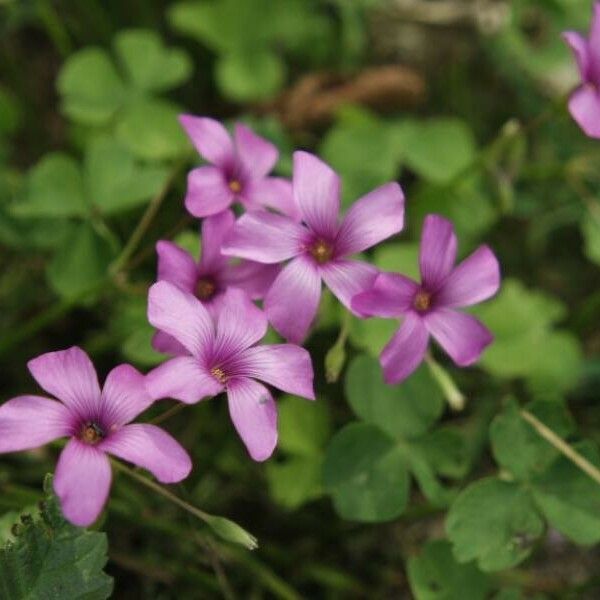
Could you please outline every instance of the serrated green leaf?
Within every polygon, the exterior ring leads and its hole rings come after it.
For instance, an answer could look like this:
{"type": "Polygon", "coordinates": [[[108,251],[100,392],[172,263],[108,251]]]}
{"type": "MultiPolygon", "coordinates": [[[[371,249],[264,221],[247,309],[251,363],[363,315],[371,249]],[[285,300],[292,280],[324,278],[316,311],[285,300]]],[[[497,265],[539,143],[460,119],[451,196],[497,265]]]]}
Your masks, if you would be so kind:
{"type": "MultiPolygon", "coordinates": [[[[594,544],[600,542],[600,485],[564,456],[559,456],[549,469],[532,481],[534,498],[551,525],[578,544],[594,544]]],[[[589,441],[574,445],[574,449],[596,466],[600,467],[600,455],[596,446],[589,441]]]]}
{"type": "Polygon", "coordinates": [[[115,37],[114,44],[117,55],[129,80],[135,88],[144,91],[163,92],[184,83],[190,76],[192,71],[192,63],[187,53],[179,49],[167,48],[160,37],[153,31],[140,29],[120,31],[115,37]]]}
{"type": "Polygon", "coordinates": [[[365,423],[353,423],[340,430],[333,438],[327,449],[323,469],[323,478],[326,489],[332,496],[336,510],[343,518],[363,522],[378,522],[391,520],[403,512],[408,502],[409,484],[409,474],[404,451],[396,446],[393,441],[376,427],[365,423]]]}
{"type": "Polygon", "coordinates": [[[487,575],[478,570],[474,563],[462,564],[457,563],[452,553],[450,544],[445,540],[435,540],[427,543],[420,554],[409,558],[407,565],[409,583],[416,600],[484,600],[488,595],[491,583],[487,575]]]}
{"type": "Polygon", "coordinates": [[[531,553],[533,545],[544,531],[544,522],[535,507],[529,493],[517,484],[507,482],[494,478],[484,478],[474,483],[461,492],[450,508],[446,522],[446,532],[453,545],[453,551],[456,558],[461,563],[476,560],[482,571],[494,571],[508,568],[520,563],[531,553]]]}
{"type": "Polygon", "coordinates": [[[356,415],[368,423],[375,425],[394,438],[407,439],[415,438],[426,432],[442,413],[444,406],[444,400],[438,387],[432,379],[426,367],[422,366],[400,385],[388,385],[384,383],[381,366],[377,360],[366,355],[362,355],[355,358],[348,367],[345,380],[345,390],[346,396],[356,415]]]}
{"type": "MultiPolygon", "coordinates": [[[[550,463],[556,458],[557,452],[551,445],[537,434],[530,425],[521,417],[519,405],[512,399],[505,407],[502,413],[496,416],[490,427],[490,436],[493,454],[498,464],[510,471],[517,479],[525,480],[545,470],[550,463]]],[[[564,407],[560,403],[537,401],[526,408],[540,419],[558,435],[562,437],[569,435],[573,430],[573,423],[571,417],[564,407]]]]}
{"type": "Polygon", "coordinates": [[[75,600],[103,600],[111,596],[114,582],[103,570],[107,560],[107,539],[104,533],[89,531],[72,525],[63,518],[55,496],[50,496],[45,502],[40,514],[26,519],[18,526],[18,536],[0,551],[0,596],[12,600],[62,600],[67,598],[75,600]]]}

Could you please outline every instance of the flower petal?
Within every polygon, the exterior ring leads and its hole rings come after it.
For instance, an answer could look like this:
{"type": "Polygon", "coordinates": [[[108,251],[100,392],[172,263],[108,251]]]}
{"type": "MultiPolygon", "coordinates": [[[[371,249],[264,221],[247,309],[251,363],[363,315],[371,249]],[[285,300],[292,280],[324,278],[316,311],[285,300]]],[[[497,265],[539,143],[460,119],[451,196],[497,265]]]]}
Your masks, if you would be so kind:
{"type": "Polygon", "coordinates": [[[302,254],[289,263],[279,274],[265,297],[264,305],[269,321],[278,332],[288,341],[299,344],[303,341],[317,312],[321,291],[321,278],[317,269],[313,262],[302,254]]]}
{"type": "Polygon", "coordinates": [[[79,347],[74,346],[66,350],[46,353],[28,362],[28,367],[32,375],[38,383],[46,392],[59,399],[72,410],[84,418],[98,411],[101,393],[95,369],[87,354],[79,347]]]}
{"type": "Polygon", "coordinates": [[[179,342],[175,338],[164,332],[160,331],[156,331],[152,339],[152,347],[158,352],[175,356],[184,355],[188,355],[188,350],[179,342]]]}
{"type": "Polygon", "coordinates": [[[224,268],[228,259],[221,252],[223,241],[235,222],[235,218],[232,211],[226,210],[218,214],[205,218],[202,223],[201,240],[202,247],[200,261],[200,268],[203,273],[209,273],[213,271],[218,271],[224,268]]]}
{"type": "Polygon", "coordinates": [[[497,258],[489,247],[484,245],[480,247],[456,267],[447,278],[435,299],[436,305],[450,307],[469,306],[490,298],[498,291],[500,284],[500,268],[497,258]]]}
{"type": "Polygon", "coordinates": [[[53,482],[54,490],[60,501],[63,514],[73,524],[84,527],[91,525],[98,518],[107,499],[110,487],[112,475],[109,461],[106,455],[97,448],[83,443],[76,439],[71,439],[61,453],[56,469],[53,482]]]}
{"type": "Polygon", "coordinates": [[[192,463],[188,454],[182,446],[169,434],[159,427],[149,424],[132,424],[125,426],[111,434],[99,444],[98,448],[104,452],[108,452],[121,459],[134,464],[151,472],[161,483],[174,483],[185,479],[191,471],[192,463]]]}
{"type": "Polygon", "coordinates": [[[211,163],[220,167],[225,168],[230,167],[235,161],[235,152],[232,139],[223,125],[214,119],[183,114],[179,116],[179,120],[187,134],[201,156],[211,163]]]}
{"type": "Polygon", "coordinates": [[[75,419],[67,407],[59,402],[38,396],[27,395],[14,398],[6,402],[0,406],[0,453],[21,451],[40,447],[51,441],[71,434],[75,419]]]}
{"type": "Polygon", "coordinates": [[[223,386],[203,368],[194,357],[186,356],[178,356],[163,363],[151,371],[146,376],[146,385],[148,392],[152,399],[157,400],[167,398],[172,398],[189,404],[197,402],[207,397],[212,397],[223,391],[223,386]]]}
{"type": "Polygon", "coordinates": [[[352,311],[351,302],[354,296],[371,288],[378,274],[377,269],[371,265],[363,262],[351,260],[338,259],[320,266],[320,271],[325,283],[333,293],[345,307],[352,311]]]}
{"type": "Polygon", "coordinates": [[[588,42],[583,36],[576,32],[570,31],[562,32],[562,37],[572,50],[574,55],[583,81],[589,81],[591,76],[591,61],[590,50],[588,42]]]}
{"type": "Polygon", "coordinates": [[[295,221],[299,221],[301,216],[300,211],[295,202],[291,182],[281,177],[266,177],[259,180],[249,182],[244,190],[244,197],[247,209],[264,206],[273,209],[284,215],[288,216],[295,221]]]}
{"type": "Polygon", "coordinates": [[[367,249],[401,231],[404,225],[404,195],[399,185],[394,182],[377,188],[354,203],[342,221],[335,243],[336,255],[341,257],[357,253],[367,249]]]}
{"type": "Polygon", "coordinates": [[[415,295],[419,289],[418,284],[403,275],[392,273],[380,273],[374,281],[372,288],[353,297],[351,303],[353,312],[364,317],[375,316],[387,318],[396,318],[407,312],[412,306],[415,295]]]}
{"type": "Polygon", "coordinates": [[[121,426],[128,423],[149,407],[153,402],[146,388],[144,375],[128,364],[123,364],[116,367],[108,374],[102,393],[102,406],[100,419],[109,429],[113,426],[121,426]]]}
{"type": "Polygon", "coordinates": [[[330,239],[334,238],[338,229],[337,225],[340,206],[340,189],[341,185],[339,176],[325,163],[312,154],[302,151],[295,151],[293,157],[293,187],[294,197],[304,220],[317,235],[330,239]]]}
{"type": "Polygon", "coordinates": [[[483,351],[493,340],[493,335],[483,324],[474,317],[451,309],[441,308],[428,313],[424,318],[427,329],[458,366],[468,366],[477,361],[483,351]]]}
{"type": "Polygon", "coordinates": [[[267,140],[259,136],[246,126],[240,123],[235,123],[234,136],[238,158],[242,166],[243,171],[251,179],[259,179],[267,175],[273,168],[278,160],[279,152],[276,146],[267,140]]]}
{"type": "Polygon", "coordinates": [[[200,357],[211,350],[214,339],[214,328],[212,320],[206,309],[197,298],[167,282],[158,282],[150,287],[148,301],[148,320],[154,327],[167,333],[175,338],[193,355],[200,357]]]}
{"type": "Polygon", "coordinates": [[[569,100],[568,107],[571,115],[587,136],[594,138],[600,138],[600,94],[595,87],[590,84],[584,84],[574,91],[569,100]]]}
{"type": "Polygon", "coordinates": [[[401,326],[383,350],[380,356],[380,360],[383,370],[385,382],[389,384],[399,383],[408,377],[422,363],[428,343],[428,333],[420,317],[414,313],[410,312],[406,316],[401,326]]]}
{"type": "Polygon", "coordinates": [[[199,218],[217,214],[226,209],[232,204],[235,198],[233,193],[229,187],[223,173],[218,167],[208,166],[204,166],[194,169],[189,172],[187,182],[187,190],[185,200],[185,206],[189,213],[199,218]]]}
{"type": "Polygon", "coordinates": [[[310,355],[305,349],[293,344],[280,344],[276,345],[261,345],[246,349],[235,364],[241,375],[263,381],[283,391],[313,400],[315,396],[313,385],[314,374],[310,355]]]}
{"type": "Polygon", "coordinates": [[[275,264],[264,264],[252,261],[243,260],[239,264],[233,265],[228,265],[222,274],[221,280],[223,284],[243,289],[252,299],[262,299],[281,270],[280,266],[275,264]]]}
{"type": "Polygon", "coordinates": [[[198,274],[197,266],[193,258],[184,250],[170,241],[161,240],[156,244],[156,249],[158,257],[158,280],[162,280],[167,281],[190,293],[194,292],[198,274]]]}
{"type": "Polygon", "coordinates": [[[266,334],[268,323],[265,313],[254,304],[243,290],[231,287],[227,290],[224,296],[217,320],[217,329],[214,354],[211,360],[216,361],[227,360],[259,341],[266,334]]]}
{"type": "Polygon", "coordinates": [[[229,411],[233,423],[238,433],[242,439],[251,457],[256,461],[263,461],[269,458],[276,447],[278,438],[277,425],[277,409],[274,401],[268,390],[261,384],[250,379],[241,377],[233,379],[229,382],[227,391],[229,411]]]}
{"type": "Polygon", "coordinates": [[[278,263],[299,254],[309,235],[308,231],[304,227],[287,216],[279,215],[265,211],[251,211],[240,217],[225,240],[222,249],[224,255],[235,256],[267,264],[278,263]]]}
{"type": "Polygon", "coordinates": [[[423,227],[420,249],[420,255],[419,259],[421,275],[423,283],[431,292],[436,291],[441,282],[449,275],[456,260],[457,240],[452,223],[439,215],[432,214],[426,216],[423,227]]]}

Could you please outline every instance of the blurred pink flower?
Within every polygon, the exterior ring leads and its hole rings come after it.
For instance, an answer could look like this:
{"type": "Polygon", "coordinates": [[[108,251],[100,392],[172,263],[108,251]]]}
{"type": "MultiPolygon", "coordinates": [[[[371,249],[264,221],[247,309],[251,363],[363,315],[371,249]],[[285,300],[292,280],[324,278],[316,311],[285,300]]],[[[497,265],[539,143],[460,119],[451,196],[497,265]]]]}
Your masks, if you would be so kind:
{"type": "Polygon", "coordinates": [[[352,299],[352,307],[363,316],[377,316],[387,318],[404,317],[402,325],[381,353],[380,359],[386,383],[398,383],[410,375],[423,360],[431,334],[458,366],[466,366],[476,362],[484,349],[494,340],[492,334],[474,317],[455,310],[455,308],[473,305],[493,296],[499,288],[500,282],[499,264],[493,252],[486,246],[481,246],[472,254],[455,267],[457,240],[452,223],[438,215],[428,215],[424,221],[419,262],[422,282],[419,284],[400,274],[382,273],[377,277],[371,290],[359,294],[352,299]]]}
{"type": "MultiPolygon", "coordinates": [[[[217,314],[227,288],[232,286],[244,289],[252,299],[262,299],[280,270],[277,265],[266,265],[250,261],[235,261],[221,254],[221,246],[224,237],[231,228],[235,220],[233,213],[228,209],[216,215],[205,218],[202,223],[200,261],[196,262],[191,255],[172,242],[162,240],[157,243],[158,265],[158,280],[172,283],[184,291],[195,295],[204,305],[214,318],[217,314]]],[[[158,331],[153,338],[153,346],[157,351],[172,354],[186,353],[186,349],[167,333],[158,331]]]]}
{"type": "Polygon", "coordinates": [[[179,119],[188,136],[200,154],[210,165],[195,168],[188,174],[188,185],[185,203],[187,210],[196,217],[203,217],[216,214],[228,208],[236,199],[248,209],[259,207],[269,207],[291,216],[297,216],[297,210],[293,202],[290,182],[283,178],[267,176],[278,160],[279,153],[276,147],[244,125],[236,123],[233,139],[223,125],[214,119],[189,115],[181,115],[179,119]]]}
{"type": "Polygon", "coordinates": [[[226,254],[268,264],[273,264],[292,259],[277,277],[265,297],[265,309],[272,326],[289,341],[299,343],[303,341],[317,312],[322,279],[337,298],[349,309],[352,296],[369,288],[377,275],[377,270],[369,264],[346,258],[365,250],[402,230],[404,219],[404,196],[398,183],[389,183],[374,190],[354,203],[340,223],[338,223],[340,207],[340,178],[330,167],[313,155],[299,150],[294,156],[293,192],[303,223],[288,217],[264,211],[257,211],[245,214],[238,220],[225,240],[222,251],[226,254]]]}
{"type": "Polygon", "coordinates": [[[570,31],[563,33],[563,37],[573,51],[579,70],[581,78],[581,84],[572,94],[569,101],[569,110],[572,116],[582,129],[586,135],[595,138],[600,138],[600,2],[594,2],[593,12],[589,34],[587,39],[578,33],[570,31]]]}
{"type": "Polygon", "coordinates": [[[77,346],[67,350],[47,353],[30,361],[28,365],[30,372],[42,388],[60,401],[34,395],[24,395],[12,399],[0,406],[0,452],[13,452],[36,448],[58,438],[67,436],[71,438],[60,455],[54,478],[54,489],[60,501],[65,518],[78,526],[87,526],[95,521],[105,504],[111,484],[111,470],[108,453],[148,470],[162,483],[174,483],[186,478],[191,469],[191,461],[185,450],[167,433],[152,424],[128,424],[153,402],[145,387],[144,376],[129,365],[120,365],[110,372],[101,392],[94,367],[86,353],[77,346]]]}
{"type": "Polygon", "coordinates": [[[186,350],[186,355],[172,358],[150,372],[146,378],[148,390],[154,399],[170,397],[186,403],[193,403],[226,391],[232,421],[253,459],[259,461],[269,458],[277,444],[277,409],[269,390],[255,379],[261,380],[286,392],[314,400],[312,363],[308,351],[298,346],[289,344],[271,345],[255,345],[266,334],[267,319],[264,313],[254,305],[243,290],[231,287],[226,291],[220,311],[215,320],[198,299],[167,282],[158,282],[151,287],[149,294],[148,319],[152,325],[175,338],[186,350]]]}

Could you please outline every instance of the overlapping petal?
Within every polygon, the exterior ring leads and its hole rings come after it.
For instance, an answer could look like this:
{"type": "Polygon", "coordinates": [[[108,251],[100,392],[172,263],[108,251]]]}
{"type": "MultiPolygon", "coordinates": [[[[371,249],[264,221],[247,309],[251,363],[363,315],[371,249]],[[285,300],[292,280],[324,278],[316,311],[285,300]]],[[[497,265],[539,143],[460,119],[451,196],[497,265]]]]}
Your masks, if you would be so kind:
{"type": "Polygon", "coordinates": [[[65,405],[57,401],[37,396],[26,395],[11,399],[0,406],[0,452],[13,452],[31,449],[39,447],[58,438],[71,435],[76,419],[65,405]]]}
{"type": "Polygon", "coordinates": [[[587,136],[595,138],[600,138],[600,93],[596,87],[590,84],[584,84],[575,91],[571,96],[568,103],[570,114],[587,136]]]}
{"type": "Polygon", "coordinates": [[[408,377],[422,362],[427,348],[429,335],[421,318],[414,313],[408,313],[401,326],[381,353],[380,360],[383,370],[385,382],[389,384],[399,383],[408,377]]]}
{"type": "Polygon", "coordinates": [[[28,361],[28,367],[33,377],[44,390],[61,401],[80,416],[86,418],[96,410],[101,393],[95,368],[88,356],[81,348],[75,346],[65,350],[47,353],[28,361]]]}
{"type": "Polygon", "coordinates": [[[305,256],[301,255],[290,262],[279,274],[265,297],[264,305],[269,321],[278,332],[288,341],[298,344],[302,342],[306,336],[317,311],[321,292],[321,278],[317,268],[313,261],[305,256]]]}
{"type": "Polygon", "coordinates": [[[236,123],[234,130],[234,138],[237,152],[237,156],[242,166],[243,172],[251,179],[259,179],[265,177],[273,168],[278,160],[279,152],[275,145],[254,133],[251,129],[240,123],[236,123]]]}
{"type": "Polygon", "coordinates": [[[230,188],[223,172],[219,167],[209,166],[203,166],[192,170],[188,175],[187,184],[187,191],[185,199],[185,207],[191,214],[199,218],[217,214],[226,209],[231,205],[235,198],[234,194],[230,188]]]}
{"type": "Polygon", "coordinates": [[[577,32],[569,31],[563,33],[562,36],[573,52],[583,81],[589,81],[592,75],[591,68],[591,58],[589,45],[587,40],[577,32]]]}
{"type": "Polygon", "coordinates": [[[456,260],[457,240],[452,223],[439,215],[432,214],[425,217],[421,240],[419,261],[422,281],[426,288],[432,292],[436,290],[451,271],[456,260]]]}
{"type": "Polygon", "coordinates": [[[158,279],[170,282],[176,285],[186,291],[192,292],[196,284],[197,276],[197,265],[191,256],[184,250],[170,241],[160,240],[156,246],[158,258],[158,279]]]}
{"type": "Polygon", "coordinates": [[[223,125],[219,122],[213,119],[205,117],[199,117],[184,114],[179,117],[180,122],[190,139],[202,157],[211,163],[222,168],[229,167],[235,161],[235,152],[232,139],[223,125]]]}
{"type": "Polygon", "coordinates": [[[173,483],[181,481],[189,475],[193,464],[188,454],[180,444],[170,435],[162,429],[150,424],[133,424],[127,425],[116,431],[98,445],[98,449],[112,454],[124,460],[149,471],[162,483],[173,483]]]}
{"type": "Polygon", "coordinates": [[[442,308],[431,312],[424,317],[425,324],[431,334],[458,366],[467,366],[476,362],[485,348],[493,341],[493,337],[489,330],[473,316],[446,308],[442,308]]]}
{"type": "Polygon", "coordinates": [[[108,457],[99,449],[73,438],[68,443],[61,453],[56,469],[53,481],[54,490],[60,501],[62,510],[67,519],[76,525],[84,527],[91,525],[98,517],[107,499],[110,487],[112,475],[108,457]]]}
{"type": "Polygon", "coordinates": [[[218,271],[224,268],[228,260],[221,252],[223,241],[235,222],[235,218],[232,211],[226,210],[218,214],[205,218],[202,223],[201,238],[202,247],[200,261],[200,270],[204,273],[209,273],[214,271],[218,271]]]}
{"type": "Polygon", "coordinates": [[[404,195],[399,185],[394,182],[379,187],[355,202],[344,217],[336,238],[335,248],[337,256],[345,256],[357,253],[367,249],[401,231],[404,225],[404,195]]]}
{"type": "Polygon", "coordinates": [[[353,297],[351,303],[353,312],[363,317],[375,316],[387,318],[398,318],[412,308],[415,295],[419,288],[418,284],[403,275],[392,273],[380,273],[376,278],[372,287],[368,290],[353,297]]]}
{"type": "Polygon", "coordinates": [[[288,216],[296,221],[300,221],[300,211],[295,202],[291,182],[281,177],[265,177],[254,181],[247,182],[244,188],[243,197],[247,209],[256,209],[260,207],[267,207],[275,210],[284,215],[288,216]]]}
{"type": "Polygon", "coordinates": [[[205,398],[215,396],[225,389],[198,361],[194,356],[177,356],[161,364],[146,375],[146,387],[151,398],[155,400],[166,398],[172,398],[187,403],[195,403],[205,398]]]}
{"type": "Polygon", "coordinates": [[[264,264],[252,261],[243,260],[238,264],[229,265],[221,275],[221,280],[224,285],[229,286],[237,287],[244,290],[252,299],[262,299],[279,273],[281,269],[277,264],[264,264]]]}
{"type": "Polygon", "coordinates": [[[156,331],[152,339],[152,347],[158,352],[175,356],[180,355],[187,355],[188,351],[184,346],[173,337],[166,333],[161,331],[156,331]]]}
{"type": "Polygon", "coordinates": [[[229,382],[227,391],[229,411],[233,423],[238,433],[242,439],[251,457],[256,461],[263,461],[269,458],[276,447],[278,438],[277,423],[277,409],[274,401],[270,393],[262,384],[245,377],[238,377],[229,382]]]}
{"type": "Polygon", "coordinates": [[[378,274],[377,268],[364,262],[352,260],[338,259],[320,266],[319,270],[325,283],[342,304],[350,310],[352,310],[351,301],[354,296],[371,288],[378,274]]]}

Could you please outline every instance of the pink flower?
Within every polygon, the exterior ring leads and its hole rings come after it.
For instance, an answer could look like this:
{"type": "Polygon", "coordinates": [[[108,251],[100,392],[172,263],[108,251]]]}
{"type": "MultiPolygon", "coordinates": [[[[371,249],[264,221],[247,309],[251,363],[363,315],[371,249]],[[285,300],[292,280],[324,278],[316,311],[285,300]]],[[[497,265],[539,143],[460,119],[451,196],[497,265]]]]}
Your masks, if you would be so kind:
{"type": "Polygon", "coordinates": [[[294,153],[293,193],[304,224],[287,217],[263,211],[247,213],[238,220],[223,244],[222,253],[268,264],[273,264],[292,259],[276,278],[265,298],[265,309],[270,322],[288,341],[299,343],[304,339],[316,314],[321,293],[321,280],[325,283],[339,300],[349,309],[352,296],[371,287],[378,270],[366,263],[347,259],[349,255],[359,253],[402,230],[404,217],[404,196],[398,183],[391,183],[381,186],[354,203],[342,221],[338,223],[340,204],[340,180],[337,174],[323,162],[309,153],[299,151],[294,153]]]}
{"type": "Polygon", "coordinates": [[[215,321],[197,298],[166,282],[158,282],[151,287],[149,294],[148,319],[152,325],[175,338],[185,347],[187,354],[170,359],[152,371],[147,376],[147,388],[154,399],[171,397],[190,404],[226,391],[232,421],[253,459],[261,462],[271,455],[277,443],[277,412],[275,403],[268,389],[256,380],[261,380],[286,392],[314,400],[312,363],[308,352],[301,347],[289,344],[273,345],[255,345],[267,332],[267,319],[242,290],[231,287],[226,291],[222,306],[215,321]]]}
{"type": "Polygon", "coordinates": [[[60,401],[34,395],[19,396],[8,401],[0,407],[0,452],[13,452],[36,448],[58,438],[67,436],[71,438],[60,455],[54,478],[54,489],[60,500],[63,512],[68,520],[79,526],[87,526],[95,521],[106,502],[111,482],[111,469],[107,453],[149,470],[161,483],[179,482],[189,474],[192,465],[188,454],[168,433],[153,425],[128,423],[153,403],[144,386],[144,377],[130,365],[120,365],[110,372],[101,392],[94,367],[86,353],[76,346],[67,350],[43,354],[28,363],[29,370],[41,387],[60,401]]]}
{"type": "MultiPolygon", "coordinates": [[[[190,254],[171,242],[162,240],[157,243],[158,263],[158,279],[172,283],[184,291],[192,294],[199,298],[210,313],[215,316],[221,306],[225,291],[230,286],[238,287],[245,290],[252,299],[261,299],[269,288],[279,271],[277,265],[265,265],[250,261],[242,261],[232,265],[231,257],[226,257],[221,254],[222,240],[231,228],[235,220],[233,213],[228,209],[216,215],[205,218],[202,223],[201,242],[201,254],[199,264],[194,260],[190,254]]],[[[160,331],[154,335],[153,346],[157,351],[171,354],[181,354],[186,352],[182,346],[170,336],[160,331]]]]}
{"type": "Polygon", "coordinates": [[[188,178],[188,187],[185,203],[187,210],[196,217],[203,217],[216,214],[226,209],[237,199],[247,208],[266,206],[292,216],[297,212],[293,203],[290,183],[283,178],[267,176],[277,162],[279,153],[274,145],[257,135],[244,125],[236,123],[233,139],[220,122],[210,118],[181,115],[179,119],[188,136],[200,154],[211,165],[198,167],[190,172],[188,178]]]}
{"type": "Polygon", "coordinates": [[[569,31],[562,34],[574,53],[579,69],[582,82],[572,95],[569,101],[569,110],[572,116],[582,129],[586,135],[595,138],[600,138],[600,2],[595,2],[589,35],[587,39],[578,33],[569,31]]]}
{"type": "Polygon", "coordinates": [[[364,316],[378,316],[388,318],[405,317],[401,327],[383,350],[380,357],[385,381],[390,384],[402,381],[416,369],[423,360],[431,334],[458,366],[467,366],[477,361],[482,352],[493,340],[491,333],[474,317],[454,309],[472,305],[489,298],[497,292],[500,284],[499,264],[495,256],[487,246],[481,246],[471,255],[455,267],[457,241],[452,224],[438,215],[428,215],[424,222],[419,259],[422,283],[417,283],[399,274],[383,273],[378,276],[372,289],[354,297],[352,301],[353,308],[364,316]]]}

